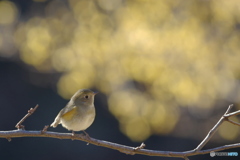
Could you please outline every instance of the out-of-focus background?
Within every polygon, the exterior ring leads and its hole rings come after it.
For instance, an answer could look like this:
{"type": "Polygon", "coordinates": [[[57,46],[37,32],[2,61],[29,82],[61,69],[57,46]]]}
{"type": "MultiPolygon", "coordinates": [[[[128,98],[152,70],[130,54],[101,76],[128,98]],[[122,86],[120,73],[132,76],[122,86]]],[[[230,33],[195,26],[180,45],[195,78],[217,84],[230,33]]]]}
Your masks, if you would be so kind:
{"type": "MultiPolygon", "coordinates": [[[[23,123],[28,130],[39,130],[53,121],[58,112],[78,89],[90,88],[101,93],[96,96],[95,104],[97,112],[97,116],[94,123],[87,131],[92,137],[127,145],[136,146],[145,141],[146,149],[181,151],[190,150],[196,147],[226,110],[229,104],[235,103],[235,110],[240,109],[240,16],[240,4],[238,0],[194,0],[172,0],[166,1],[152,0],[26,0],[0,1],[0,130],[12,130],[17,122],[25,115],[28,109],[39,103],[39,109],[23,123]]],[[[18,138],[9,143],[6,139],[0,139],[0,157],[4,159],[19,159],[29,160],[56,159],[61,160],[70,159],[176,159],[143,156],[139,155],[131,156],[120,153],[116,151],[91,145],[87,146],[84,142],[41,138],[18,138]]],[[[239,142],[239,127],[224,123],[206,147],[207,148],[239,142]]],[[[212,159],[209,155],[192,157],[191,159],[212,159]]],[[[50,131],[68,132],[60,126],[50,131]]],[[[234,121],[240,121],[235,116],[234,121]]]]}

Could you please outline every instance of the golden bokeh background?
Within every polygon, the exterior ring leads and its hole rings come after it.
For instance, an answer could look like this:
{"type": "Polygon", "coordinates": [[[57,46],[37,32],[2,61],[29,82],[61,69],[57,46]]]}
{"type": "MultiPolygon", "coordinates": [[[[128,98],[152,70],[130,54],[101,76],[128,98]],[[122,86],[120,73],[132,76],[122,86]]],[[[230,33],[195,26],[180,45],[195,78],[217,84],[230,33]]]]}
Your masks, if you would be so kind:
{"type": "MultiPolygon", "coordinates": [[[[50,0],[34,0],[33,4],[28,16],[23,18],[17,4],[10,1],[0,1],[0,56],[5,58],[12,59],[18,58],[23,62],[37,71],[45,73],[62,73],[57,85],[58,93],[64,98],[69,99],[74,92],[81,88],[95,88],[108,97],[108,106],[109,110],[119,122],[120,130],[133,141],[143,141],[152,135],[164,135],[173,133],[177,124],[183,117],[182,110],[189,110],[194,116],[203,117],[209,117],[209,113],[216,107],[217,102],[221,100],[238,103],[240,99],[239,85],[240,65],[240,3],[236,0],[229,1],[219,0],[205,0],[187,1],[173,0],[168,1],[150,0],[71,0],[66,1],[50,0]],[[44,7],[35,7],[44,2],[44,7]]],[[[237,127],[224,124],[218,132],[222,139],[232,140],[236,138],[240,131],[237,127]]]]}

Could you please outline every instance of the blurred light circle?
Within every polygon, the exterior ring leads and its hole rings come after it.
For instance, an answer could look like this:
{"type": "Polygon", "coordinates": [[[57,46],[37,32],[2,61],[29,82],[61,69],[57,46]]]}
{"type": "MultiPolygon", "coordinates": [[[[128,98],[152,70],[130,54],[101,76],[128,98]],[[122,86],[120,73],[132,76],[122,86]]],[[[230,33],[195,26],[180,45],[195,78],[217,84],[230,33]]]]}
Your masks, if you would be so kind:
{"type": "Polygon", "coordinates": [[[17,18],[18,10],[15,4],[9,1],[1,1],[0,4],[0,25],[7,25],[13,23],[17,18]]]}

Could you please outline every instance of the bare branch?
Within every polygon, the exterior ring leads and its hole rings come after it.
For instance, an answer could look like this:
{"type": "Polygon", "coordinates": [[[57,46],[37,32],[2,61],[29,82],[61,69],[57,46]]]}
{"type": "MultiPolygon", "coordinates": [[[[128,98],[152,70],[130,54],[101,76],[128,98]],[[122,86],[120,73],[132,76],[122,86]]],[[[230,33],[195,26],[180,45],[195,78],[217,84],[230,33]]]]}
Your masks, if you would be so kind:
{"type": "Polygon", "coordinates": [[[229,120],[229,117],[239,115],[240,113],[240,111],[236,111],[236,112],[229,113],[233,106],[233,104],[229,105],[229,106],[226,112],[225,113],[216,124],[209,132],[202,142],[195,148],[197,149],[193,149],[197,152],[200,151],[207,143],[212,137],[216,132],[220,125],[225,121],[227,121],[235,125],[236,125],[240,126],[240,124],[231,120],[229,120]]]}
{"type": "Polygon", "coordinates": [[[224,115],[224,117],[230,117],[235,116],[240,114],[240,110],[238,111],[227,114],[224,115]]]}
{"type": "Polygon", "coordinates": [[[11,138],[7,137],[5,138],[10,142],[11,142],[11,138]]]}
{"type": "Polygon", "coordinates": [[[42,131],[41,132],[42,134],[46,132],[49,127],[49,125],[45,125],[42,131]]]}
{"type": "Polygon", "coordinates": [[[134,148],[134,150],[136,150],[143,149],[146,145],[143,143],[141,143],[141,145],[137,147],[134,148]]]}
{"type": "Polygon", "coordinates": [[[227,110],[224,115],[228,114],[234,105],[233,104],[229,105],[229,106],[227,110]]]}
{"type": "Polygon", "coordinates": [[[38,104],[33,108],[29,108],[31,109],[27,111],[29,112],[17,123],[15,127],[19,129],[24,129],[24,126],[22,124],[29,116],[33,114],[38,107],[39,105],[38,104]]]}
{"type": "Polygon", "coordinates": [[[132,147],[119,144],[105,141],[96,139],[93,138],[89,139],[87,137],[82,134],[76,134],[73,138],[71,133],[62,133],[52,132],[46,131],[48,132],[43,133],[40,131],[36,131],[16,130],[12,130],[10,131],[0,131],[0,138],[4,138],[9,137],[9,138],[26,137],[44,137],[62,139],[71,139],[83,141],[87,142],[91,144],[108,148],[120,151],[121,152],[127,153],[132,155],[137,154],[152,156],[172,157],[176,157],[183,158],[191,156],[210,153],[212,151],[219,151],[227,149],[236,148],[240,147],[240,143],[228,145],[223,146],[215,148],[204,150],[197,152],[194,150],[187,151],[183,152],[163,151],[154,150],[142,149],[134,150],[135,147],[132,147]]]}
{"type": "Polygon", "coordinates": [[[184,160],[189,160],[189,158],[188,157],[184,157],[184,160]]]}
{"type": "Polygon", "coordinates": [[[238,123],[229,119],[225,120],[228,121],[228,122],[238,126],[240,126],[240,123],[238,123]]]}
{"type": "Polygon", "coordinates": [[[207,143],[212,137],[216,132],[219,126],[223,123],[224,119],[224,117],[221,117],[221,118],[216,124],[209,132],[207,135],[200,144],[196,147],[195,151],[200,151],[207,143]]]}
{"type": "Polygon", "coordinates": [[[230,105],[229,106],[226,112],[225,113],[216,124],[209,132],[205,138],[203,140],[194,150],[197,152],[201,150],[207,143],[212,137],[216,132],[219,126],[224,122],[225,118],[225,117],[230,111],[233,106],[232,104],[230,105]]]}
{"type": "Polygon", "coordinates": [[[235,125],[236,125],[240,126],[240,124],[231,120],[229,120],[229,117],[238,115],[240,114],[240,110],[235,112],[229,113],[233,105],[230,105],[225,113],[216,124],[209,132],[202,142],[193,150],[181,152],[165,151],[152,150],[144,149],[145,145],[146,146],[143,142],[140,146],[136,147],[132,147],[115,143],[110,142],[91,138],[82,134],[60,133],[47,131],[47,130],[49,126],[48,125],[44,127],[41,131],[30,131],[22,130],[23,126],[22,124],[26,118],[33,114],[36,109],[37,109],[38,105],[36,105],[35,108],[31,108],[25,116],[17,123],[16,128],[18,128],[18,130],[5,131],[0,131],[0,138],[5,138],[11,142],[11,138],[24,137],[45,137],[63,139],[68,139],[84,141],[90,144],[91,144],[117,150],[123,153],[132,155],[137,154],[152,156],[172,157],[176,157],[186,159],[184,160],[189,160],[188,156],[191,156],[203,154],[207,154],[213,151],[220,151],[233,148],[237,148],[240,147],[240,143],[226,145],[210,149],[202,150],[201,150],[211,138],[215,133],[220,125],[225,121],[227,121],[235,125]]]}

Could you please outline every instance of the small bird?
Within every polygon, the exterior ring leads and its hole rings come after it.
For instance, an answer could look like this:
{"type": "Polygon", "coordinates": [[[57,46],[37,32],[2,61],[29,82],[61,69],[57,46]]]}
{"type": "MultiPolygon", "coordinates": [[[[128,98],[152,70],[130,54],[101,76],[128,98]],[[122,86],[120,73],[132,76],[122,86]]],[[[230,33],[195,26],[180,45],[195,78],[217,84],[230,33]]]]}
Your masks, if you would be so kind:
{"type": "Polygon", "coordinates": [[[95,113],[94,98],[97,93],[98,92],[94,92],[89,89],[81,89],[76,92],[71,98],[67,105],[62,109],[56,117],[54,121],[50,126],[56,128],[58,124],[62,124],[63,127],[71,131],[72,131],[72,135],[74,136],[74,131],[83,131],[89,139],[89,136],[85,131],[93,122],[95,118],[95,113]]]}

